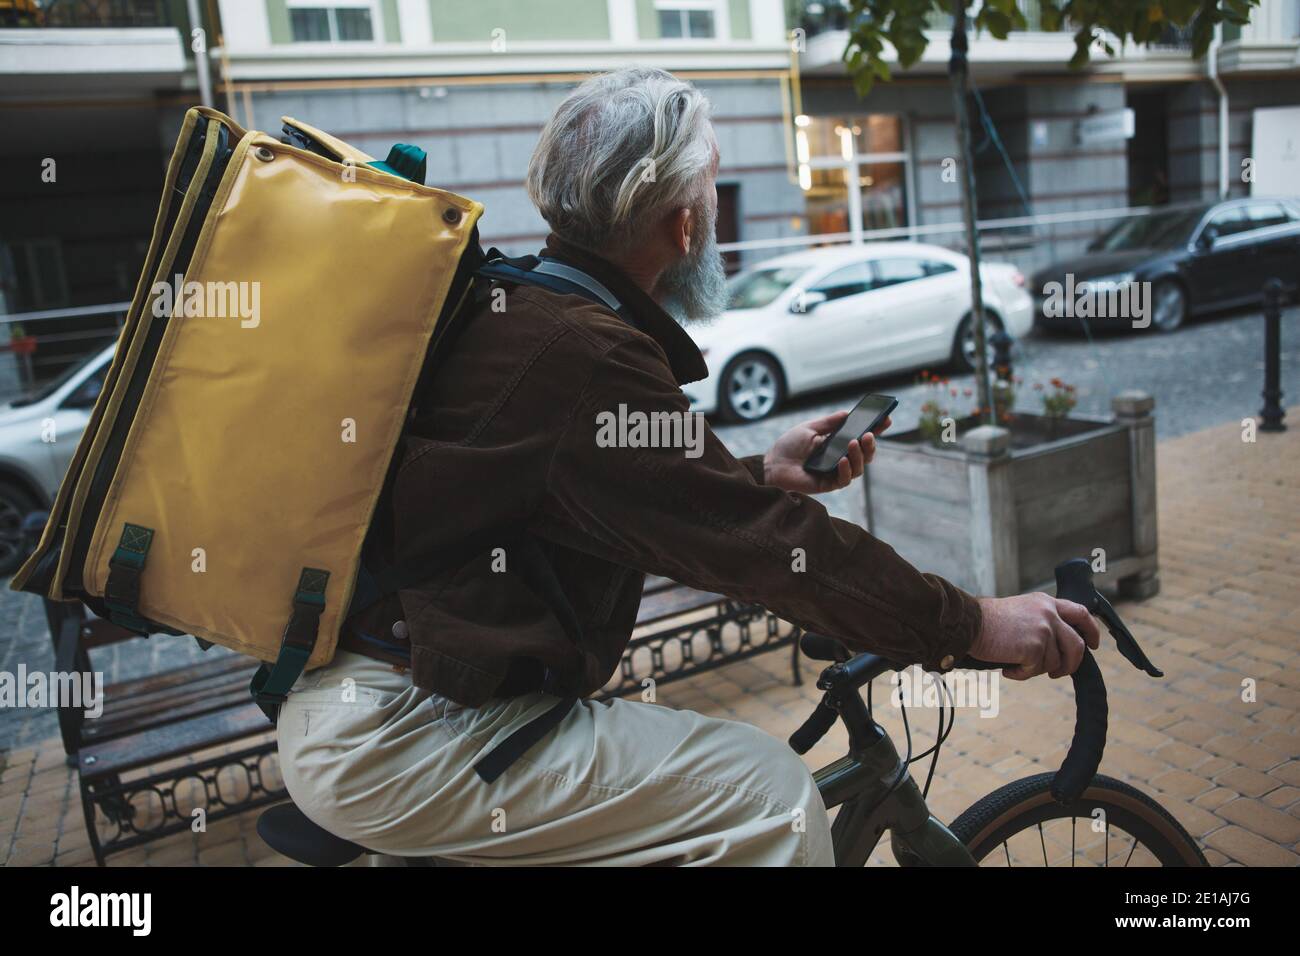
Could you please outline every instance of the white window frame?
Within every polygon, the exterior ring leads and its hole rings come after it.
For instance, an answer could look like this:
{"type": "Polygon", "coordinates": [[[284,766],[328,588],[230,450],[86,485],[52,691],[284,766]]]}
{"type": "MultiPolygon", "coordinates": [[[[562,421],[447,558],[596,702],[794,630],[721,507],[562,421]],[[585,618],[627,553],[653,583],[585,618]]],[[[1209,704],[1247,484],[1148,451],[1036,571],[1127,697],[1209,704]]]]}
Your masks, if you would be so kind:
{"type": "Polygon", "coordinates": [[[671,43],[696,44],[724,42],[731,40],[730,10],[728,0],[655,0],[654,6],[656,17],[656,26],[660,12],[676,11],[681,12],[701,10],[712,12],[714,25],[714,35],[710,37],[659,37],[660,41],[671,43]]]}
{"type": "Polygon", "coordinates": [[[285,0],[288,10],[307,8],[324,8],[331,12],[329,18],[331,39],[323,41],[301,41],[293,40],[291,27],[290,42],[295,46],[338,47],[362,47],[383,45],[385,34],[381,0],[285,0]],[[333,11],[339,9],[368,9],[371,15],[372,35],[370,40],[344,41],[337,39],[337,26],[333,11]]]}
{"type": "MultiPolygon", "coordinates": [[[[908,228],[916,225],[914,166],[911,145],[911,129],[908,115],[902,111],[885,111],[886,115],[897,115],[900,119],[903,149],[899,151],[859,153],[855,136],[848,136],[840,156],[829,155],[800,157],[800,166],[811,169],[840,169],[845,173],[850,222],[850,243],[855,246],[864,243],[863,210],[864,187],[860,184],[864,168],[876,164],[901,163],[903,168],[905,205],[908,228]]],[[[801,151],[807,151],[807,141],[805,137],[801,151]]],[[[860,117],[849,117],[851,122],[860,117]]],[[[831,118],[819,115],[819,119],[831,118]]],[[[796,138],[802,135],[797,130],[796,138]]]]}

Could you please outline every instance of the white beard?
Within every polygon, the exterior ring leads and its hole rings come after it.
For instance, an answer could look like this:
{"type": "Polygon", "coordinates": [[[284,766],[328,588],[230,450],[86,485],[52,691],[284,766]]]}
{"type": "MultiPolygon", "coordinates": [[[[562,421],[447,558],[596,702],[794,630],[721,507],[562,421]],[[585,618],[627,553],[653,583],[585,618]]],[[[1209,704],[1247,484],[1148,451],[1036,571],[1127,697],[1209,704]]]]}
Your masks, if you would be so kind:
{"type": "Polygon", "coordinates": [[[680,260],[662,273],[656,285],[656,297],[666,311],[681,323],[714,318],[728,308],[730,295],[722,256],[718,249],[716,234],[716,209],[708,218],[704,241],[680,260]]]}

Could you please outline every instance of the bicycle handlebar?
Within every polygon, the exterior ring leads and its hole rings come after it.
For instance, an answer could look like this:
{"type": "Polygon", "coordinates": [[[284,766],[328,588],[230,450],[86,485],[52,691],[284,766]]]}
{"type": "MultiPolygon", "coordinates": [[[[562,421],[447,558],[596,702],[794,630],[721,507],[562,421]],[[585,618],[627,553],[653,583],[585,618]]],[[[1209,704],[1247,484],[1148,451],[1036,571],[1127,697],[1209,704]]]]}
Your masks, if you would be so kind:
{"type": "MultiPolygon", "coordinates": [[[[1087,787],[1095,775],[1104,753],[1108,726],[1108,699],[1104,680],[1092,652],[1086,648],[1081,663],[1072,675],[1076,712],[1076,720],[1073,735],[1065,757],[1053,780],[1050,792],[1059,803],[1068,804],[1077,799],[1087,787]]],[[[1000,669],[1006,665],[989,663],[966,657],[958,664],[958,668],[988,670],[1000,669]]]]}
{"type": "MultiPolygon", "coordinates": [[[[1075,695],[1076,721],[1073,736],[1065,757],[1052,783],[1051,792],[1056,801],[1067,804],[1079,798],[1095,776],[1104,752],[1108,723],[1108,704],[1105,683],[1092,652],[1085,648],[1083,659],[1072,676],[1075,695]]],[[[852,692],[887,669],[902,669],[870,654],[849,658],[841,642],[820,635],[806,634],[800,644],[811,657],[838,661],[825,671],[818,685],[828,692],[812,715],[790,738],[790,745],[800,754],[807,752],[833,726],[840,713],[834,705],[834,695],[852,692]]],[[[1056,566],[1057,597],[1082,605],[1105,622],[1122,655],[1136,667],[1155,677],[1163,677],[1142,651],[1109,602],[1094,587],[1090,563],[1079,557],[1056,566]]],[[[1006,665],[979,661],[966,656],[957,666],[967,669],[1000,669],[1006,665]]]]}

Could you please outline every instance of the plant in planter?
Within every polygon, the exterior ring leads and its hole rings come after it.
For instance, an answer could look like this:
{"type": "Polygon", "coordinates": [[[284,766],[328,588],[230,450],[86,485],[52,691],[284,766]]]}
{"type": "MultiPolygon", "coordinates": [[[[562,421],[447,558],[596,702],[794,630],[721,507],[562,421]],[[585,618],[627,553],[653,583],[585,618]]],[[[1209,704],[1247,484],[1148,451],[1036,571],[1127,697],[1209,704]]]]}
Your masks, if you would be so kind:
{"type": "Polygon", "coordinates": [[[1064,383],[1060,378],[1052,378],[1050,382],[1052,390],[1043,395],[1042,400],[1044,411],[1044,415],[1048,421],[1050,434],[1054,437],[1059,430],[1059,423],[1068,416],[1077,404],[1076,390],[1074,386],[1064,383]]]}
{"type": "Polygon", "coordinates": [[[1090,555],[1098,581],[1115,583],[1125,596],[1146,597],[1158,591],[1153,399],[1140,392],[1123,392],[1112,401],[1113,418],[1070,415],[1076,397],[1064,382],[1045,395],[1058,414],[1016,413],[1001,425],[981,425],[973,415],[957,423],[958,440],[936,445],[920,428],[880,436],[880,452],[867,470],[864,483],[866,527],[919,567],[934,572],[977,594],[1008,595],[1051,586],[1055,564],[1070,557],[1090,555]]]}
{"type": "Polygon", "coordinates": [[[977,410],[958,416],[953,414],[950,407],[960,395],[969,400],[973,394],[973,390],[969,388],[961,390],[952,386],[947,378],[933,375],[927,371],[921,371],[919,383],[928,387],[932,396],[923,402],[917,431],[934,447],[941,448],[957,442],[961,427],[970,425],[972,417],[977,414],[977,410]]]}
{"type": "Polygon", "coordinates": [[[1000,424],[1009,424],[1012,420],[1017,392],[1016,387],[1019,381],[1000,377],[994,381],[992,389],[992,398],[995,421],[1000,424]]]}

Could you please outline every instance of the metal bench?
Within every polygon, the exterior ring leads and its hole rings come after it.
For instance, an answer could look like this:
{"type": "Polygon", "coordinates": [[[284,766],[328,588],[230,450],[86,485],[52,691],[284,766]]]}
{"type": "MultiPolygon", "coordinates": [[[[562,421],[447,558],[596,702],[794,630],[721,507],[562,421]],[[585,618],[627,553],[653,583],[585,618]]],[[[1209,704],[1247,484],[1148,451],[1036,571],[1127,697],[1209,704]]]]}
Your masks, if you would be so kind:
{"type": "Polygon", "coordinates": [[[614,678],[597,696],[599,700],[641,692],[648,681],[663,685],[767,652],[790,647],[792,684],[801,685],[798,639],[802,631],[792,626],[783,634],[781,621],[760,605],[737,602],[720,594],[698,591],[662,577],[650,577],[646,582],[635,631],[614,678]]]}
{"type": "MultiPolygon", "coordinates": [[[[274,756],[276,745],[264,715],[251,700],[247,686],[257,662],[237,655],[223,654],[212,659],[104,686],[101,716],[87,721],[81,708],[59,707],[60,732],[69,764],[77,769],[84,820],[95,861],[102,866],[108,856],[192,828],[197,810],[208,823],[285,799],[274,756]],[[194,762],[183,758],[244,741],[249,746],[194,762]]],[[[102,619],[87,616],[81,606],[46,600],[45,609],[55,646],[56,670],[62,673],[93,671],[89,652],[140,636],[102,619]]]]}
{"type": "MultiPolygon", "coordinates": [[[[85,825],[96,861],[102,866],[108,856],[191,828],[198,812],[209,822],[285,800],[275,755],[276,743],[264,716],[246,690],[256,663],[249,658],[219,652],[210,659],[104,687],[102,715],[87,721],[81,709],[60,708],[58,722],[69,764],[77,768],[85,825]],[[247,741],[247,746],[194,762],[187,757],[247,741]]],[[[735,602],[718,594],[696,591],[661,577],[647,582],[635,632],[616,675],[598,695],[599,700],[643,691],[647,681],[665,684],[768,651],[790,646],[793,683],[800,683],[797,628],[781,633],[781,623],[759,606],[735,602]]],[[[86,615],[80,605],[45,601],[58,672],[92,672],[91,652],[140,636],[105,620],[86,615]]],[[[322,844],[310,825],[283,809],[262,826],[279,828],[287,847],[322,844]]],[[[321,858],[336,859],[339,847],[332,848],[321,858]]]]}

